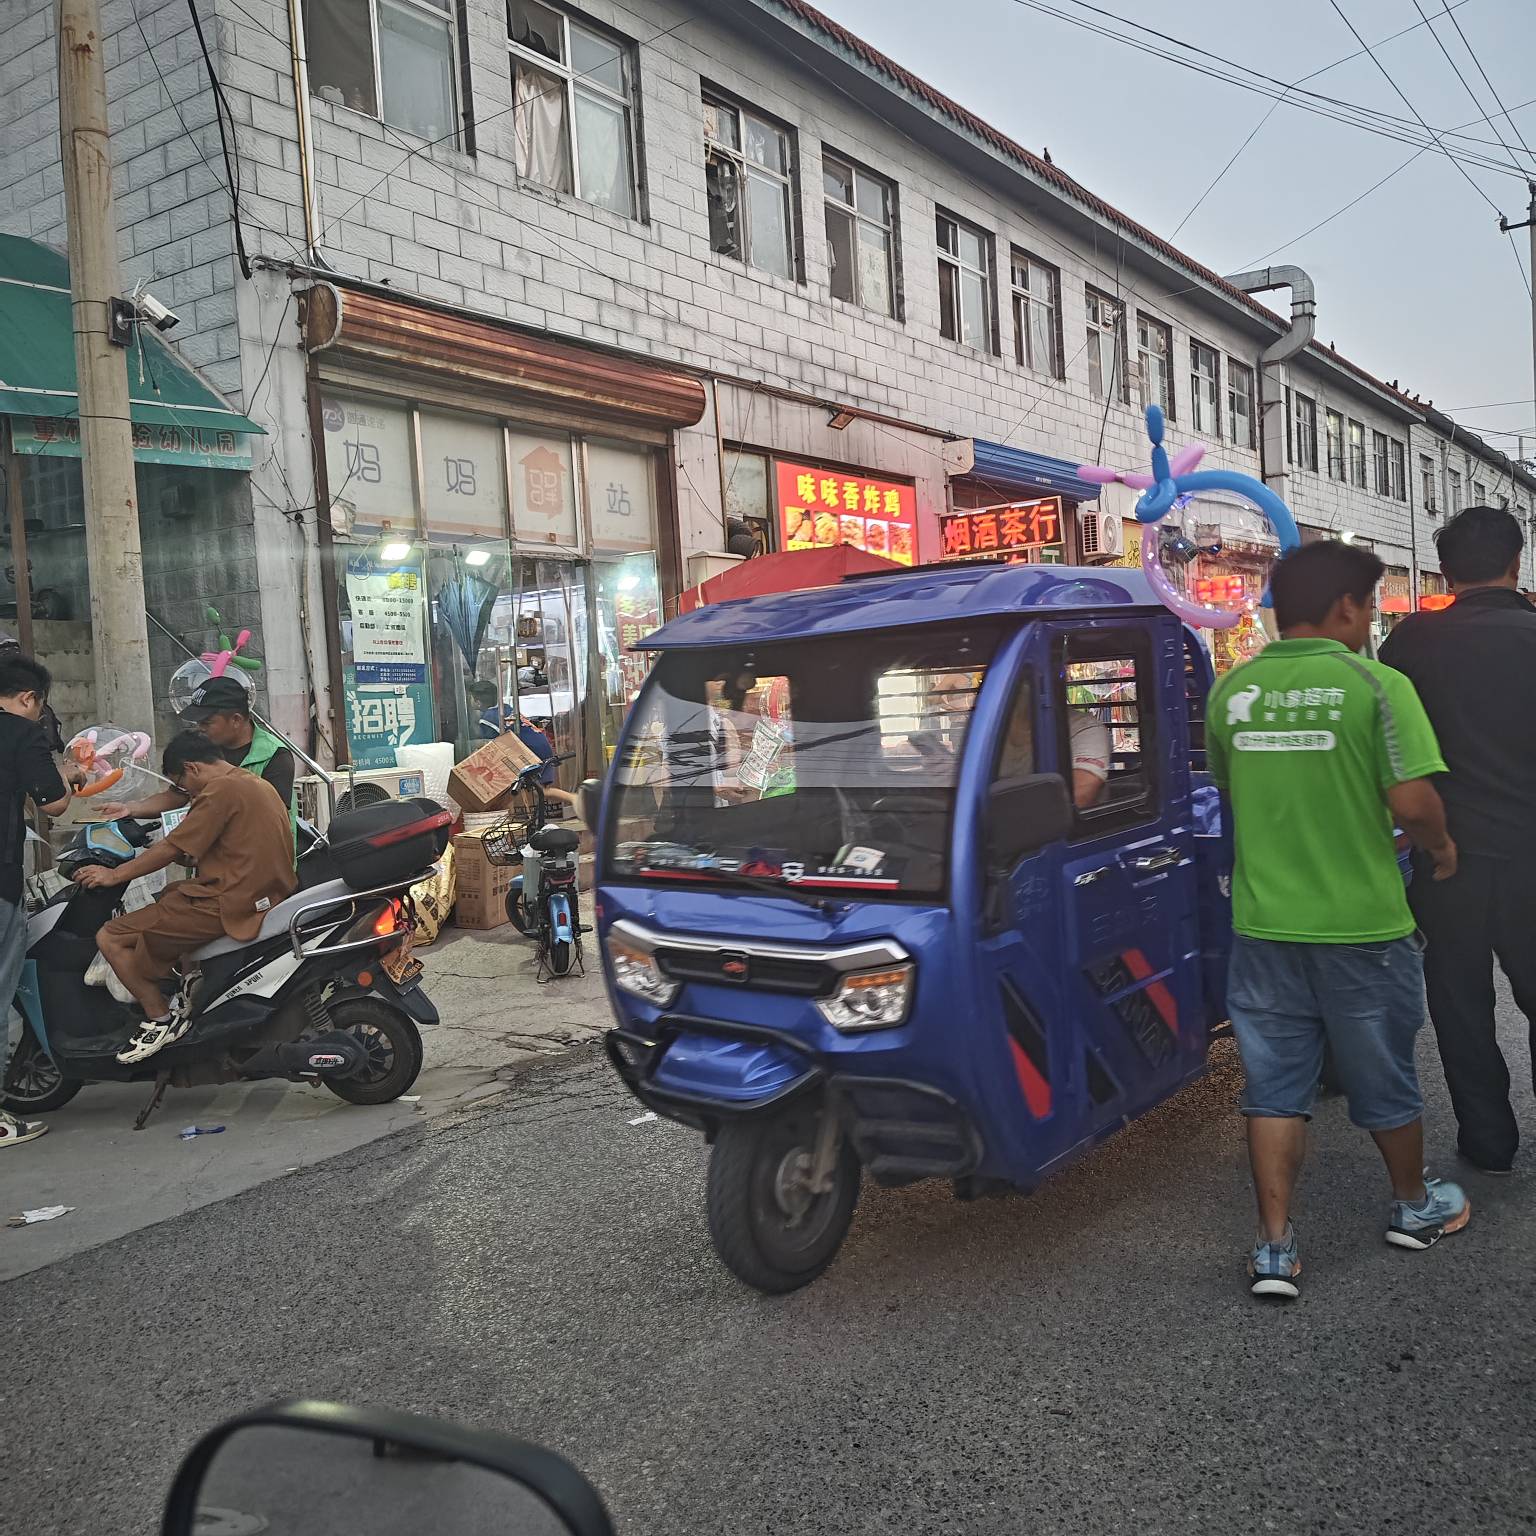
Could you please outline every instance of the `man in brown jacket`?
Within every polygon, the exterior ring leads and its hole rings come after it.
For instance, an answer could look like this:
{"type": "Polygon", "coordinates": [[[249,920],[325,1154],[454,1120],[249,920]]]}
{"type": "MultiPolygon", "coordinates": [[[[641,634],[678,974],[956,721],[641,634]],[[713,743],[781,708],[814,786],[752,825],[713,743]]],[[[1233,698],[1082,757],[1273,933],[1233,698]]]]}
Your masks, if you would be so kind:
{"type": "Polygon", "coordinates": [[[266,781],[229,764],[220,748],[200,732],[186,731],[173,738],[164,752],[163,775],[192,801],[185,819],[164,838],[116,870],[90,865],[76,872],[77,882],[88,887],[120,886],[184,859],[196,864],[196,877],[171,886],[155,903],[111,920],[98,932],[98,949],[144,1010],[145,1022],[117,1057],[124,1064],[141,1061],[181,1038],[191,1024],[185,1007],[168,1005],[159,984],[179,958],[225,935],[243,942],[257,937],[265,913],[295,890],[288,809],[266,781]]]}

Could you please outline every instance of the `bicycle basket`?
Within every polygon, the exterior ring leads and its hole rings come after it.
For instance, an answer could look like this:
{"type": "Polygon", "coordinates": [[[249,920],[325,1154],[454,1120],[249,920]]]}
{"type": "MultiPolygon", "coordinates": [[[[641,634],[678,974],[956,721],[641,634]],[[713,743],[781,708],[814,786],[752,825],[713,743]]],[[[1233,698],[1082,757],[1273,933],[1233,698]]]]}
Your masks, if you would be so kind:
{"type": "Polygon", "coordinates": [[[493,865],[508,866],[522,862],[522,843],[527,824],[509,817],[485,832],[482,839],[482,845],[488,861],[493,865]]]}

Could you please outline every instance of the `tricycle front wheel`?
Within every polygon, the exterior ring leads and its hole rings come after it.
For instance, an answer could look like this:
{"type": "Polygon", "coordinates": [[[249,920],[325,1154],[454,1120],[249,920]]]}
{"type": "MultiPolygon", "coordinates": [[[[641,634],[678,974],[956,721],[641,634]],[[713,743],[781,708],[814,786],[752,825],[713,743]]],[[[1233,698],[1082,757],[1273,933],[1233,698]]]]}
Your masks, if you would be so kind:
{"type": "Polygon", "coordinates": [[[823,1189],[814,1188],[819,1136],[824,1135],[820,1114],[807,1107],[776,1114],[728,1121],[721,1128],[713,1145],[708,1174],[708,1213],[711,1236],[720,1259],[743,1282],[767,1294],[785,1293],[810,1283],[830,1265],[848,1232],[859,1191],[860,1165],[852,1149],[841,1139],[835,1142],[823,1189]]]}

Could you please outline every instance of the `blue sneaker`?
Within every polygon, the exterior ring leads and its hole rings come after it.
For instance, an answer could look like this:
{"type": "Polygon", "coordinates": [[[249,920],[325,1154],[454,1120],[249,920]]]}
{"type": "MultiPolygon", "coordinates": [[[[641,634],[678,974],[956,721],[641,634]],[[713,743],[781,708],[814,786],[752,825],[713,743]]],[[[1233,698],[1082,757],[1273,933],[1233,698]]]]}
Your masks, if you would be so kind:
{"type": "Polygon", "coordinates": [[[1463,1230],[1470,1220],[1470,1201],[1461,1187],[1454,1183],[1425,1177],[1426,1197],[1420,1205],[1398,1200],[1392,1205],[1386,1241],[1390,1244],[1414,1250],[1427,1250],[1444,1236],[1463,1230]]]}
{"type": "Polygon", "coordinates": [[[1301,1269],[1296,1232],[1291,1224],[1283,1242],[1269,1242],[1262,1238],[1257,1239],[1248,1266],[1251,1295],[1290,1299],[1299,1297],[1301,1269]]]}

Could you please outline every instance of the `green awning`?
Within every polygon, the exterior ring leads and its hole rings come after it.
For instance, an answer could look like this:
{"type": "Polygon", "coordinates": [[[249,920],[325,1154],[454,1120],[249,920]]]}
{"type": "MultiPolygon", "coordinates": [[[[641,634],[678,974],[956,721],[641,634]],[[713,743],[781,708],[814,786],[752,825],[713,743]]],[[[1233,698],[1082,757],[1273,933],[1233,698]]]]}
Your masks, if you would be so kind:
{"type": "MultiPolygon", "coordinates": [[[[79,455],[77,379],[67,258],[46,246],[20,237],[0,234],[0,414],[12,417],[12,437],[17,451],[60,456],[79,455]]],[[[136,343],[126,352],[136,459],[148,462],[206,464],[250,468],[249,436],[265,430],[232,407],[150,327],[138,326],[136,343]]]]}

